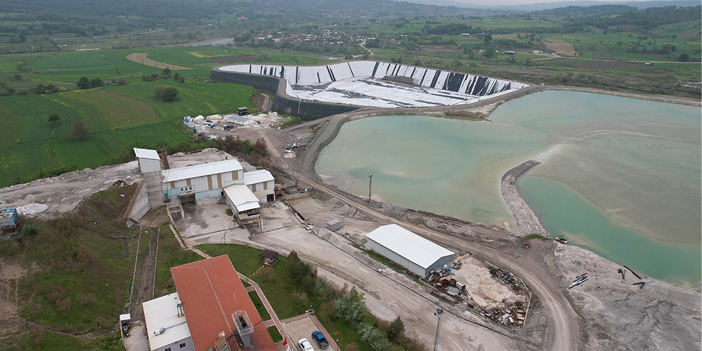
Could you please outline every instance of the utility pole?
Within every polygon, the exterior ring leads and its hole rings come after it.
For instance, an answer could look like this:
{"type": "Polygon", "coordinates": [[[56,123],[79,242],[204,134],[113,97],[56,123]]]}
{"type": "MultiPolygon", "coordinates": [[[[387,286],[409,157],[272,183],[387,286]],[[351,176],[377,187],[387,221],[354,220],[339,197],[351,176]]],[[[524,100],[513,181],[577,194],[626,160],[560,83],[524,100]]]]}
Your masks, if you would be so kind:
{"type": "Polygon", "coordinates": [[[371,192],[372,180],[372,176],[374,175],[369,175],[369,194],[368,201],[370,204],[371,200],[371,192]]]}
{"type": "Polygon", "coordinates": [[[441,319],[443,312],[444,312],[442,308],[437,308],[437,311],[433,314],[436,315],[438,318],[437,329],[436,333],[434,346],[433,350],[436,351],[437,351],[438,342],[439,336],[441,319]]]}

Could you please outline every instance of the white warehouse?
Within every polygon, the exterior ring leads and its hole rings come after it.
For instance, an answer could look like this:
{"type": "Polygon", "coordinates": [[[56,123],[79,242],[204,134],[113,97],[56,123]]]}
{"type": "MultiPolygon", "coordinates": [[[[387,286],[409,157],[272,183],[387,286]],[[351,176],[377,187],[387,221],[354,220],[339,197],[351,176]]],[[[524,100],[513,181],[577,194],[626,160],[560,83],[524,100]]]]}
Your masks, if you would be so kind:
{"type": "Polygon", "coordinates": [[[379,227],[366,235],[367,245],[373,250],[420,276],[426,276],[430,272],[452,262],[454,256],[454,252],[444,248],[395,224],[392,224],[379,227]]]}

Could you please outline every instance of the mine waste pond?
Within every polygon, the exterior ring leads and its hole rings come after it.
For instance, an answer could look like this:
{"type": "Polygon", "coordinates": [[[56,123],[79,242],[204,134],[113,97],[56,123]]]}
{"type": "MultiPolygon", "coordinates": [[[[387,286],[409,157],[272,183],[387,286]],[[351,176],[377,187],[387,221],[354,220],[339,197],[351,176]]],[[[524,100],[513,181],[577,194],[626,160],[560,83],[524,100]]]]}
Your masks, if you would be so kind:
{"type": "Polygon", "coordinates": [[[518,181],[518,191],[537,213],[552,236],[564,235],[573,244],[586,248],[608,259],[655,278],[693,287],[700,282],[701,268],[700,181],[701,177],[700,108],[606,95],[561,91],[549,91],[530,95],[507,102],[495,110],[486,122],[416,116],[387,116],[366,118],[345,123],[337,137],[320,153],[315,169],[327,182],[359,196],[368,197],[368,176],[372,175],[373,198],[402,206],[489,224],[513,227],[514,221],[500,194],[500,179],[506,171],[529,159],[537,158],[543,161],[518,181]]]}

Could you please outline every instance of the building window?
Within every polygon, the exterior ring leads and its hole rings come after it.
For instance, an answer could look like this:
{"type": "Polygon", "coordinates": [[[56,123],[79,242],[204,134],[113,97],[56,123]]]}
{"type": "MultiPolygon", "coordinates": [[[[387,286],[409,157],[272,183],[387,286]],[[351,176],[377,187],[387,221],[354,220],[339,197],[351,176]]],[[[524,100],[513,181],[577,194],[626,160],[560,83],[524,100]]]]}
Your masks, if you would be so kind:
{"type": "Polygon", "coordinates": [[[163,351],[171,351],[171,348],[167,348],[163,351]]]}
{"type": "Polygon", "coordinates": [[[181,343],[180,346],[180,348],[185,348],[186,347],[186,343],[181,343]]]}

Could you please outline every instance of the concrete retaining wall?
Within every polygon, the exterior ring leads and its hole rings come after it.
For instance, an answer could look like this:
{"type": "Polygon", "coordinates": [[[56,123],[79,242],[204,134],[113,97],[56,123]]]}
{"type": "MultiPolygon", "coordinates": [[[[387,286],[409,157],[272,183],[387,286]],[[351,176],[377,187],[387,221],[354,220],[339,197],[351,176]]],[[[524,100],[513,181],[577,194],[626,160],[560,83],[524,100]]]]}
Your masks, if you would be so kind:
{"type": "Polygon", "coordinates": [[[283,114],[301,116],[310,119],[319,118],[356,110],[360,107],[351,105],[317,102],[297,99],[289,96],[286,92],[286,81],[277,77],[264,75],[235,72],[228,72],[222,71],[214,67],[209,78],[214,81],[247,85],[262,91],[274,94],[275,97],[273,101],[272,110],[283,114]]]}
{"type": "Polygon", "coordinates": [[[147,187],[142,183],[139,187],[138,193],[135,196],[135,200],[133,204],[132,208],[128,216],[128,218],[136,222],[137,222],[148,212],[150,208],[149,203],[149,199],[147,195],[147,187]]]}

